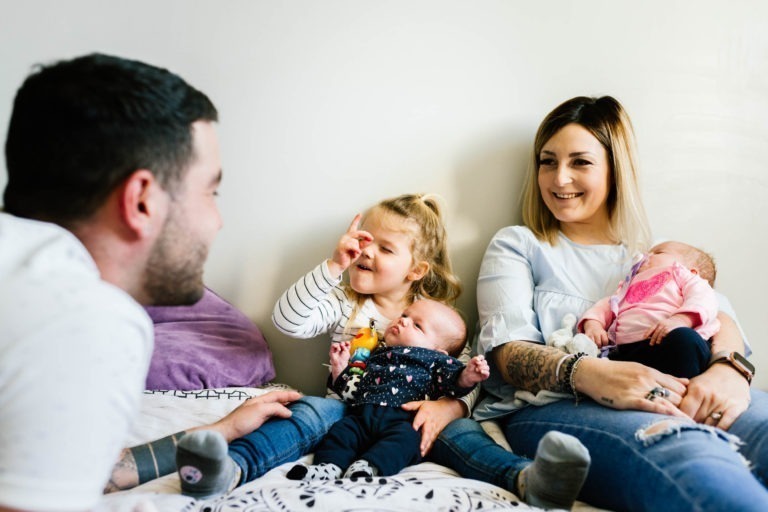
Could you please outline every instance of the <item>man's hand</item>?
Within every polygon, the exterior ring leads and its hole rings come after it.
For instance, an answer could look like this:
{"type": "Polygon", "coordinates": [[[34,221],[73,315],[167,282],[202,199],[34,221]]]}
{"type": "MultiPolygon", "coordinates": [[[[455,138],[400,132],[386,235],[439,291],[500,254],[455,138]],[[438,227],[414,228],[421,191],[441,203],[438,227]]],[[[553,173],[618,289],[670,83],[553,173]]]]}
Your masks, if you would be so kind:
{"type": "Polygon", "coordinates": [[[198,427],[188,430],[190,431],[203,429],[219,431],[225,438],[228,443],[249,433],[259,428],[264,422],[273,417],[288,418],[293,413],[285,406],[301,398],[302,394],[295,391],[272,391],[263,395],[248,399],[222,419],[211,425],[198,427]]]}

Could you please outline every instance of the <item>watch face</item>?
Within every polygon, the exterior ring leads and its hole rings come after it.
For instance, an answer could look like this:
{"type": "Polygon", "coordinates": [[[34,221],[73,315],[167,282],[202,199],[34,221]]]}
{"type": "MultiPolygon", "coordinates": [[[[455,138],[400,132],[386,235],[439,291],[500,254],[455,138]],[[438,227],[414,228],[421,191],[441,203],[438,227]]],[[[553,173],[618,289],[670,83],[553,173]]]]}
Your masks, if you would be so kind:
{"type": "Polygon", "coordinates": [[[731,358],[734,364],[738,364],[748,371],[754,375],[755,369],[753,365],[743,356],[739,352],[734,352],[731,354],[731,358]]]}

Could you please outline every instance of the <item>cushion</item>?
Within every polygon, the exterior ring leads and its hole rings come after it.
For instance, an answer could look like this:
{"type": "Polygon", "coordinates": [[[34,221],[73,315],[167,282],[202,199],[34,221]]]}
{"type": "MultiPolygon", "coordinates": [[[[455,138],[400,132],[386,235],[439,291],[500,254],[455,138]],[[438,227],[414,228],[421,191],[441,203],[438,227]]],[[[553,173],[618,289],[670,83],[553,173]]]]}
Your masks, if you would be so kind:
{"type": "Polygon", "coordinates": [[[251,387],[260,386],[270,381],[275,375],[271,352],[259,328],[239,310],[211,290],[206,288],[200,301],[190,306],[154,306],[145,308],[154,322],[155,346],[146,383],[146,390],[192,390],[229,387],[251,387]]]}

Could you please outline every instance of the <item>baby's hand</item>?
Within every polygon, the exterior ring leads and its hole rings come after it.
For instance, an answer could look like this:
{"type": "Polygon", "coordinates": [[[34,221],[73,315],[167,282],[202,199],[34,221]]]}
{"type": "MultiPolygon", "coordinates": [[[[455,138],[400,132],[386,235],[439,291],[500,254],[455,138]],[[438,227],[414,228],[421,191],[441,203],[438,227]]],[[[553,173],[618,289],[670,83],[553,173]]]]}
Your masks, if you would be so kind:
{"type": "Polygon", "coordinates": [[[328,264],[329,269],[334,277],[339,277],[360,255],[362,251],[373,239],[371,234],[358,228],[361,218],[361,214],[357,214],[354,218],[348,229],[339,240],[332,257],[328,264]]]}
{"type": "Polygon", "coordinates": [[[343,341],[336,343],[332,343],[330,349],[329,354],[332,377],[334,381],[341,374],[348,364],[350,357],[349,348],[350,350],[350,341],[343,341]]]}
{"type": "Polygon", "coordinates": [[[490,368],[487,361],[483,355],[477,355],[470,360],[458,379],[458,386],[463,388],[474,386],[474,385],[487,379],[490,375],[490,368]]]}
{"type": "Polygon", "coordinates": [[[668,318],[660,321],[653,327],[647,330],[644,336],[644,339],[650,339],[650,345],[659,345],[667,335],[673,330],[680,327],[693,327],[693,322],[691,318],[688,314],[676,314],[668,318]]]}
{"type": "Polygon", "coordinates": [[[585,321],[583,325],[584,334],[590,338],[597,346],[601,348],[608,345],[609,341],[608,334],[604,327],[597,321],[591,319],[585,321]]]}

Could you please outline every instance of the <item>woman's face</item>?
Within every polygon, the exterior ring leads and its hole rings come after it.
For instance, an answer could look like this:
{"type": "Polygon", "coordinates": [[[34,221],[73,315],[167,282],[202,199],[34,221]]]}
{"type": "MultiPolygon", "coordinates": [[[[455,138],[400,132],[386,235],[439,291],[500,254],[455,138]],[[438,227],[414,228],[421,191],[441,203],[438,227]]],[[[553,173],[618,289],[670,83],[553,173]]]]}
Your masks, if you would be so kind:
{"type": "Polygon", "coordinates": [[[562,230],[582,226],[591,228],[608,229],[609,219],[607,200],[611,185],[611,172],[606,149],[589,131],[580,125],[571,123],[565,126],[553,135],[543,146],[539,155],[538,182],[543,201],[558,221],[562,230]]]}

